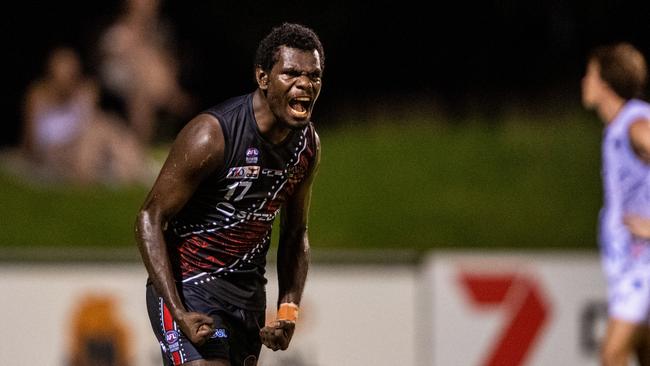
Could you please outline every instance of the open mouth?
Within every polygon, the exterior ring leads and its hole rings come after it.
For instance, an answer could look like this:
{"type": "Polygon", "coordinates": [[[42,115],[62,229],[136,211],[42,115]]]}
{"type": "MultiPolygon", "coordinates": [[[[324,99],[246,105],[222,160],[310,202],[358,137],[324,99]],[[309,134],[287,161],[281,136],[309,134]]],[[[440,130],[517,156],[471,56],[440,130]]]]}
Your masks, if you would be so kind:
{"type": "Polygon", "coordinates": [[[308,113],[311,102],[311,97],[297,97],[293,98],[289,101],[289,106],[293,115],[297,117],[307,117],[308,113]]]}

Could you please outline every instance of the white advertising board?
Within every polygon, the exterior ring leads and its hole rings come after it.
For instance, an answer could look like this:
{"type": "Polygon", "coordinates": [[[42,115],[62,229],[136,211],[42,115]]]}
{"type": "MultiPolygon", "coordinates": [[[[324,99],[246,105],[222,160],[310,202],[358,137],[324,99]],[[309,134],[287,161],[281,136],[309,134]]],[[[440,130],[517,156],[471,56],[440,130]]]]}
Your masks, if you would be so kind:
{"type": "MultiPolygon", "coordinates": [[[[66,366],[74,341],[73,334],[100,332],[115,332],[124,340],[133,366],[161,365],[158,343],[153,336],[146,312],[144,290],[146,274],[141,264],[113,265],[85,265],[67,264],[29,265],[4,263],[0,268],[0,309],[3,319],[0,329],[0,353],[3,365],[20,366],[66,366]]],[[[415,365],[415,296],[416,272],[413,266],[392,266],[352,265],[330,266],[312,265],[302,304],[301,315],[290,349],[284,352],[263,351],[259,366],[306,366],[415,365]]],[[[269,308],[273,308],[277,298],[277,283],[272,270],[268,273],[269,283],[267,287],[269,308]]],[[[267,316],[275,317],[274,311],[267,316]]]]}
{"type": "Polygon", "coordinates": [[[598,365],[597,350],[605,325],[605,281],[596,255],[551,254],[463,253],[437,253],[428,258],[423,268],[423,285],[429,289],[429,297],[420,299],[421,310],[429,313],[430,328],[421,334],[419,348],[426,351],[420,365],[497,366],[598,365]]]}
{"type": "MultiPolygon", "coordinates": [[[[527,254],[476,252],[435,252],[418,265],[337,265],[313,264],[306,285],[298,326],[290,350],[283,352],[262,351],[260,366],[399,365],[430,366],[494,366],[597,365],[597,348],[605,325],[605,285],[597,255],[592,254],[542,253],[527,254]]],[[[96,332],[115,332],[120,334],[133,366],[161,365],[157,342],[153,336],[146,312],[144,292],[146,274],[141,264],[47,264],[35,265],[3,263],[0,269],[0,309],[3,319],[0,329],[0,354],[4,364],[15,366],[63,366],[74,351],[74,339],[96,332]]],[[[277,298],[277,284],[274,270],[270,267],[267,291],[269,308],[273,308],[277,298]]],[[[266,317],[275,317],[273,310],[266,317]]]]}

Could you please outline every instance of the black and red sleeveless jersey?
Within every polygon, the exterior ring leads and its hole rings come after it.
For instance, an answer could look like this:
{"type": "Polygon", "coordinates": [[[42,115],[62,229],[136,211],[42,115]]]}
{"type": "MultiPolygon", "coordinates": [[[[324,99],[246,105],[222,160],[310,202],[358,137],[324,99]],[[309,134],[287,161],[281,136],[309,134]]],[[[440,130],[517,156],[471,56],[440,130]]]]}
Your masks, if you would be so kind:
{"type": "Polygon", "coordinates": [[[311,123],[302,129],[292,131],[282,143],[274,144],[266,140],[260,135],[253,111],[253,93],[230,99],[205,111],[219,120],[225,140],[224,168],[213,172],[200,185],[181,211],[171,220],[166,232],[170,254],[176,274],[182,281],[197,284],[210,283],[219,287],[219,293],[234,304],[244,308],[261,309],[265,306],[265,273],[266,255],[270,245],[272,225],[282,205],[305,177],[314,162],[316,151],[315,131],[311,123]]]}

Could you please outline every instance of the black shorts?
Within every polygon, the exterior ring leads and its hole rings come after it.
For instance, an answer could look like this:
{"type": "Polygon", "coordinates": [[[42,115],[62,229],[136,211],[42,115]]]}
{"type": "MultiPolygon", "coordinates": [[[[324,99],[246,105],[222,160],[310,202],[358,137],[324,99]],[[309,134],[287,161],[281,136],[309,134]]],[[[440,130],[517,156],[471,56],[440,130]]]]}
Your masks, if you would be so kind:
{"type": "Polygon", "coordinates": [[[261,348],[260,329],[265,325],[265,312],[244,310],[217,298],[215,293],[211,292],[209,286],[188,284],[182,284],[182,295],[183,301],[188,311],[202,312],[211,316],[214,320],[215,332],[211,338],[201,346],[194,345],[181,333],[163,300],[156,292],[152,284],[147,284],[146,298],[149,317],[155,334],[160,344],[165,366],[177,366],[190,361],[201,359],[224,359],[229,360],[232,366],[253,366],[257,364],[261,348]]]}

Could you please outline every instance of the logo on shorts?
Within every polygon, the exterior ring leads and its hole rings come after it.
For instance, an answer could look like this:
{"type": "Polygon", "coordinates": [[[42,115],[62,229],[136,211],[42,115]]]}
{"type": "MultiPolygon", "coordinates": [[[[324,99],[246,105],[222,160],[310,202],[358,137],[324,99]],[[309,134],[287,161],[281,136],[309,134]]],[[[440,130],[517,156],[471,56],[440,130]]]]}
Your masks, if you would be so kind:
{"type": "Polygon", "coordinates": [[[226,329],[220,328],[216,328],[214,334],[210,337],[213,338],[226,338],[228,337],[226,331],[226,329]]]}
{"type": "Polygon", "coordinates": [[[259,151],[257,148],[250,147],[252,148],[248,148],[246,152],[246,162],[249,163],[258,163],[259,151]]]}
{"type": "Polygon", "coordinates": [[[179,337],[179,333],[175,330],[170,330],[165,333],[165,339],[168,345],[171,345],[177,342],[179,337]]]}

